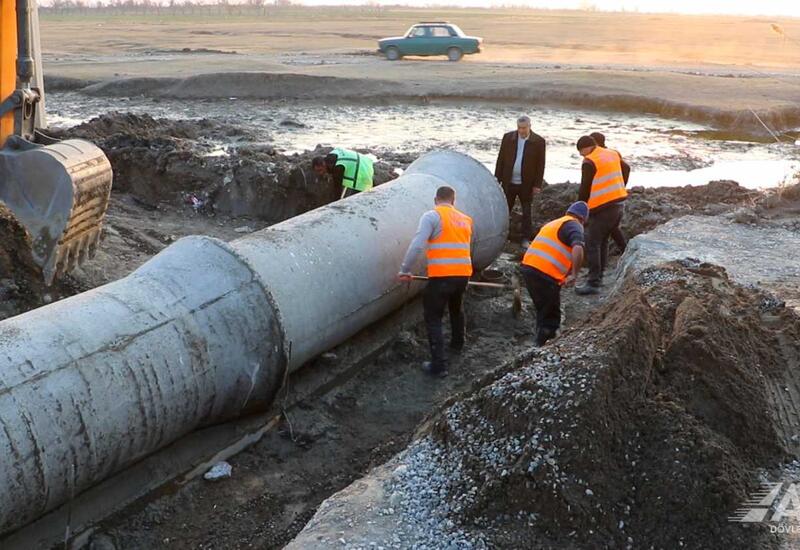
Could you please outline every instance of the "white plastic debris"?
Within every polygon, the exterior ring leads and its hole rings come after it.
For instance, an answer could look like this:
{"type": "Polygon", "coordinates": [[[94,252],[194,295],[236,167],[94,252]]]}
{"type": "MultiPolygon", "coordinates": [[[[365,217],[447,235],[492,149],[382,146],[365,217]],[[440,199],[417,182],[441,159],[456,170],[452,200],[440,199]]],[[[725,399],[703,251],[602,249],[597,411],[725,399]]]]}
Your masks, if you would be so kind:
{"type": "Polygon", "coordinates": [[[223,461],[214,465],[209,471],[204,474],[204,479],[211,481],[216,481],[227,478],[230,478],[232,474],[232,467],[228,462],[223,461]]]}

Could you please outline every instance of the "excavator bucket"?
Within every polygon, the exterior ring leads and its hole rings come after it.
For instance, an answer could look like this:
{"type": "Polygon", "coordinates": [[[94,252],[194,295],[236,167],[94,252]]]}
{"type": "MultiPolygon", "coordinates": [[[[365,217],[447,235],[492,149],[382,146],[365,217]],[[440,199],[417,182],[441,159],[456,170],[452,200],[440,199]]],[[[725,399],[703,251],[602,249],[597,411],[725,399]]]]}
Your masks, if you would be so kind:
{"type": "Polygon", "coordinates": [[[46,128],[45,97],[40,44],[38,10],[35,0],[0,0],[0,147],[0,210],[3,216],[15,218],[11,222],[23,229],[33,263],[41,269],[45,283],[49,286],[56,277],[69,271],[93,255],[99,242],[112,184],[112,170],[109,160],[99,148],[89,142],[78,140],[53,141],[41,132],[46,128]]]}
{"type": "Polygon", "coordinates": [[[97,146],[82,140],[67,140],[46,146],[35,145],[15,149],[11,143],[0,151],[0,200],[25,231],[31,250],[33,262],[41,269],[45,284],[50,285],[55,278],[69,271],[93,255],[99,242],[112,184],[112,172],[110,163],[105,155],[97,146]]]}

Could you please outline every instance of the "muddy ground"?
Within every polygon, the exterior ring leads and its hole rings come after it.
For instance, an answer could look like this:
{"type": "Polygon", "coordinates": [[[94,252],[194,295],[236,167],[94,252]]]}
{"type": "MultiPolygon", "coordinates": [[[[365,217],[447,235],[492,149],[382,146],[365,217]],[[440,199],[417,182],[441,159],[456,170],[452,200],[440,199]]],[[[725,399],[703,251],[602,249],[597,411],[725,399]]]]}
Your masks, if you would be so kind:
{"type": "MultiPolygon", "coordinates": [[[[451,395],[466,390],[485,373],[531,349],[532,319],[529,300],[525,296],[526,310],[520,321],[509,316],[509,297],[472,292],[467,305],[470,344],[462,356],[453,358],[453,374],[443,381],[432,381],[418,372],[418,364],[427,357],[425,339],[418,317],[405,318],[395,341],[381,356],[367,364],[360,375],[314,402],[304,403],[290,413],[290,423],[233,459],[234,477],[217,485],[195,480],[180,490],[131,507],[103,524],[90,543],[96,548],[148,548],[170,546],[181,548],[279,548],[297,534],[323,500],[407,446],[420,421],[451,395]]],[[[203,121],[169,121],[115,113],[59,134],[91,139],[109,154],[116,176],[103,244],[97,257],[50,290],[41,288],[28,274],[4,273],[5,317],[122,277],[179,237],[196,232],[229,240],[336,199],[338,191],[328,182],[315,180],[307,165],[315,152],[286,156],[230,127],[203,121]],[[231,143],[223,155],[216,154],[215,137],[231,143]]],[[[632,189],[627,228],[633,235],[685,213],[726,213],[747,218],[744,223],[760,223],[767,215],[782,216],[798,198],[796,188],[784,190],[783,197],[748,191],[729,181],[696,188],[632,189]]],[[[546,187],[535,206],[537,225],[559,214],[574,197],[575,187],[563,184],[546,187]]],[[[566,326],[580,322],[602,302],[605,295],[580,300],[571,291],[565,294],[566,326]]],[[[497,266],[508,279],[515,270],[520,248],[511,242],[497,266]]],[[[411,159],[397,158],[379,167],[379,181],[389,180],[395,167],[403,168],[411,159]]]]}

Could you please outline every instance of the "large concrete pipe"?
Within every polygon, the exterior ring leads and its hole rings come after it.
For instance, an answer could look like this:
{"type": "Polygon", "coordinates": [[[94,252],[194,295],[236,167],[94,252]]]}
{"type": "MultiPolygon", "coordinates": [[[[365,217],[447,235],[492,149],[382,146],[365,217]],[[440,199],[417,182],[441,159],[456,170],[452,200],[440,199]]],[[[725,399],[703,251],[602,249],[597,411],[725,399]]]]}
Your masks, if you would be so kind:
{"type": "Polygon", "coordinates": [[[446,183],[456,188],[458,206],[475,219],[475,267],[484,268],[499,255],[507,234],[507,209],[503,195],[491,174],[473,159],[453,152],[434,152],[420,159],[394,182],[319,209],[228,244],[206,236],[181,239],[124,279],[0,323],[0,534],[14,530],[68,500],[71,496],[200,426],[234,417],[247,408],[270,401],[285,374],[395,309],[420,288],[398,284],[395,277],[404,252],[415,231],[419,215],[431,207],[435,188],[446,183]]]}

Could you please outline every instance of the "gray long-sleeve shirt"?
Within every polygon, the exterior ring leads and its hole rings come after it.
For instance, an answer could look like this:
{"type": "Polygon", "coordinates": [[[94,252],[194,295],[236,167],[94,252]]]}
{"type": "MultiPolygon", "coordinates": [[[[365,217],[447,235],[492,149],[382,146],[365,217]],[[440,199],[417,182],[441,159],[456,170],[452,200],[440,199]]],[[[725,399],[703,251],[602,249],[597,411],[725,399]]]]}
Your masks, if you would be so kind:
{"type": "Polygon", "coordinates": [[[401,266],[401,273],[410,273],[419,256],[426,250],[428,241],[436,238],[441,234],[442,228],[441,218],[439,214],[436,210],[429,210],[420,219],[417,231],[409,246],[406,254],[401,266]]]}

